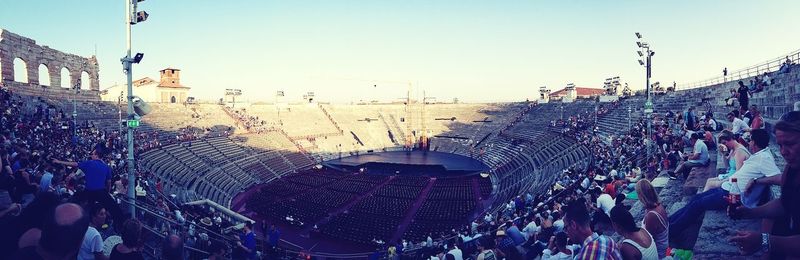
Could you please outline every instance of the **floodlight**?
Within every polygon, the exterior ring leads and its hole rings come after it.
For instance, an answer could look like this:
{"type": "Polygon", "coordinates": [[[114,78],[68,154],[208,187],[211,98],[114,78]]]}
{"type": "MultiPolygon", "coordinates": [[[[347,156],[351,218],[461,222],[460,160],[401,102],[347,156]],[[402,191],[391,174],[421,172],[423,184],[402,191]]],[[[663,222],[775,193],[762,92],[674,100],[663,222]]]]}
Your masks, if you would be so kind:
{"type": "Polygon", "coordinates": [[[638,32],[635,33],[635,34],[638,39],[641,39],[642,37],[640,33],[638,32]]]}
{"type": "Polygon", "coordinates": [[[655,55],[655,51],[650,51],[650,55],[651,57],[655,55]]]}
{"type": "Polygon", "coordinates": [[[134,63],[138,64],[143,59],[143,55],[145,54],[142,53],[138,53],[134,56],[133,60],[133,64],[134,63]]]}
{"type": "Polygon", "coordinates": [[[641,51],[637,51],[637,52],[640,57],[643,56],[644,56],[642,52],[641,51]]]}
{"type": "Polygon", "coordinates": [[[646,64],[641,60],[638,60],[639,64],[643,66],[646,64]]]}
{"type": "Polygon", "coordinates": [[[644,47],[643,46],[641,42],[636,42],[638,47],[640,48],[644,47]]]}
{"type": "Polygon", "coordinates": [[[141,11],[136,13],[135,23],[138,23],[146,21],[149,15],[146,11],[141,11]]]}

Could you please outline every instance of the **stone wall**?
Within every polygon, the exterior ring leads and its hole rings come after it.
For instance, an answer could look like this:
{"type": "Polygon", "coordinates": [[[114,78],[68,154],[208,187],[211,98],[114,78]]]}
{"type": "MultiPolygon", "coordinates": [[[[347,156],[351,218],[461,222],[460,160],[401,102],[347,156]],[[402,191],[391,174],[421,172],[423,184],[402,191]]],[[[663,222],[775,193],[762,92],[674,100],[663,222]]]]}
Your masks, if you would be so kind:
{"type": "MultiPolygon", "coordinates": [[[[0,28],[0,60],[3,85],[19,88],[28,87],[32,92],[42,91],[39,72],[39,67],[42,63],[47,67],[51,85],[47,89],[53,89],[53,92],[62,92],[58,89],[69,88],[78,84],[82,72],[89,74],[90,82],[82,82],[83,85],[89,84],[89,90],[87,94],[92,92],[96,94],[99,90],[99,66],[96,57],[84,57],[59,51],[46,46],[37,45],[35,40],[21,36],[0,28]],[[19,82],[15,81],[14,59],[21,58],[26,64],[28,83],[19,82]],[[68,68],[72,82],[62,82],[61,75],[62,68],[68,68]]],[[[22,92],[30,92],[21,88],[22,92]]]]}

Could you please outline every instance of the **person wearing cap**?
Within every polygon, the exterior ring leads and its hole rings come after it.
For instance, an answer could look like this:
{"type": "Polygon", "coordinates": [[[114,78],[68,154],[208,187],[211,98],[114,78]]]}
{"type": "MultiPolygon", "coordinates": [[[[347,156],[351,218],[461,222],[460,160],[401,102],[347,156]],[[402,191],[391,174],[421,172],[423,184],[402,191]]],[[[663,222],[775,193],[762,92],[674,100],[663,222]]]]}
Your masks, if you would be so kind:
{"type": "Polygon", "coordinates": [[[520,256],[514,243],[513,239],[507,236],[505,231],[502,229],[497,230],[495,238],[497,247],[497,253],[500,258],[511,258],[516,256],[518,257],[520,256]]]}
{"type": "MultiPolygon", "coordinates": [[[[794,111],[783,115],[774,127],[777,143],[780,147],[780,153],[786,161],[786,165],[782,174],[778,177],[774,176],[754,179],[751,185],[781,185],[781,197],[756,208],[738,207],[728,213],[735,217],[755,219],[759,218],[775,220],[774,224],[770,233],[763,233],[752,231],[739,231],[729,240],[738,246],[741,253],[745,255],[749,255],[762,250],[768,251],[770,259],[796,258],[800,257],[800,229],[800,183],[800,112],[794,111]]],[[[748,186],[747,191],[753,188],[748,186]]]]}

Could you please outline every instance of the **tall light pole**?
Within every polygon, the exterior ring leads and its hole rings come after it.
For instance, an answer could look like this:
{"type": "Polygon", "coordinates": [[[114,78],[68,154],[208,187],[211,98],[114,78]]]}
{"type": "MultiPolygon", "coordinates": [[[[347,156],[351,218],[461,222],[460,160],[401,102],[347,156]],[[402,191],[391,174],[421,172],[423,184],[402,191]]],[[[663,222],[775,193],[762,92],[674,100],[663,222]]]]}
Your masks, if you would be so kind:
{"type": "Polygon", "coordinates": [[[73,120],[73,143],[77,143],[77,127],[78,129],[77,120],[77,96],[79,93],[81,85],[81,80],[82,79],[78,78],[74,87],[73,98],[73,110],[72,114],[73,120]]]}
{"type": "Polygon", "coordinates": [[[648,161],[652,157],[651,146],[652,124],[653,103],[652,102],[650,81],[651,73],[651,59],[655,53],[650,47],[648,43],[643,41],[642,36],[638,31],[635,34],[637,38],[637,46],[640,48],[637,52],[639,56],[643,58],[646,61],[638,60],[639,64],[646,68],[646,91],[647,99],[645,105],[644,110],[647,120],[647,131],[646,135],[645,144],[647,148],[647,153],[648,161]]]}
{"type": "Polygon", "coordinates": [[[631,126],[631,117],[632,109],[629,105],[628,110],[628,132],[630,132],[631,126]]]}
{"type": "MultiPolygon", "coordinates": [[[[138,3],[145,0],[123,0],[126,6],[125,22],[126,36],[126,56],[121,59],[124,71],[127,76],[127,120],[132,121],[137,121],[134,109],[134,100],[132,78],[132,67],[134,63],[139,63],[143,57],[143,53],[137,53],[134,58],[131,55],[131,25],[143,22],[147,19],[148,15],[145,11],[138,12],[136,11],[138,3]]],[[[130,121],[127,125],[127,131],[128,153],[127,157],[128,179],[128,197],[130,201],[129,205],[129,209],[132,218],[136,218],[135,211],[135,182],[136,178],[134,154],[134,127],[138,126],[138,122],[131,124],[130,121]]]]}

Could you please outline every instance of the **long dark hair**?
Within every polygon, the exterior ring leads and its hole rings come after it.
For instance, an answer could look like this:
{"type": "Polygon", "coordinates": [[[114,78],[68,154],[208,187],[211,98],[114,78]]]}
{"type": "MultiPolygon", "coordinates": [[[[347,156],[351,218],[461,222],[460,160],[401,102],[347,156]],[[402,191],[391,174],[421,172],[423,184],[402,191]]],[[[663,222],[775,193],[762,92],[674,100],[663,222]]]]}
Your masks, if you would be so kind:
{"type": "Polygon", "coordinates": [[[623,231],[628,232],[634,232],[639,231],[639,227],[637,226],[633,217],[625,206],[615,206],[610,213],[611,221],[618,227],[623,231]]]}

